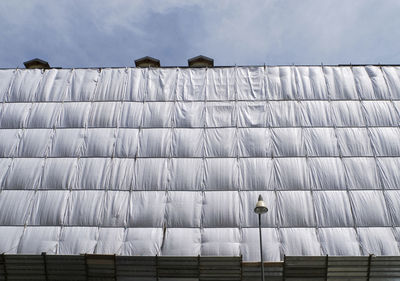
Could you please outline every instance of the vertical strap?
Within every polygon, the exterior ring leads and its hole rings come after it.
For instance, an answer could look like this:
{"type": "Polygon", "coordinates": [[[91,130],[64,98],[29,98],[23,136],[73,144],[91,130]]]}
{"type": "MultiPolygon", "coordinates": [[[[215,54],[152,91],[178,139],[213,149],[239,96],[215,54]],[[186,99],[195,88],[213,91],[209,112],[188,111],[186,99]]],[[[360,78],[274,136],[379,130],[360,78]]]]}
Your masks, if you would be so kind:
{"type": "Polygon", "coordinates": [[[371,263],[373,255],[374,254],[370,254],[368,260],[368,266],[367,277],[367,281],[371,280],[370,279],[370,275],[371,263]]]}
{"type": "Polygon", "coordinates": [[[84,254],[85,268],[86,280],[89,281],[89,272],[87,258],[87,254],[84,254]]]}
{"type": "Polygon", "coordinates": [[[4,279],[6,281],[8,281],[8,275],[6,263],[5,253],[4,252],[1,256],[2,263],[3,263],[4,279]]]}
{"type": "Polygon", "coordinates": [[[45,280],[48,281],[48,274],[47,265],[46,252],[42,252],[41,254],[43,258],[44,272],[45,276],[45,280]]]}
{"type": "Polygon", "coordinates": [[[198,280],[202,280],[200,279],[201,275],[201,271],[200,267],[201,269],[200,263],[201,265],[200,260],[200,255],[198,255],[197,258],[197,268],[198,274],[197,272],[198,276],[198,280]]]}
{"type": "Polygon", "coordinates": [[[283,266],[282,280],[285,281],[286,281],[286,255],[284,255],[283,266]]]}
{"type": "Polygon", "coordinates": [[[114,255],[114,260],[113,258],[114,264],[114,280],[117,281],[117,257],[115,253],[114,255]]]}
{"type": "Polygon", "coordinates": [[[156,280],[159,281],[159,274],[158,259],[158,255],[156,255],[155,258],[156,272],[156,280]]]}
{"type": "Polygon", "coordinates": [[[240,270],[241,272],[240,271],[241,276],[240,280],[243,280],[243,256],[241,253],[240,258],[240,270]]]}
{"type": "Polygon", "coordinates": [[[329,280],[328,279],[328,269],[329,261],[329,257],[330,256],[326,255],[325,262],[325,281],[329,280]]]}

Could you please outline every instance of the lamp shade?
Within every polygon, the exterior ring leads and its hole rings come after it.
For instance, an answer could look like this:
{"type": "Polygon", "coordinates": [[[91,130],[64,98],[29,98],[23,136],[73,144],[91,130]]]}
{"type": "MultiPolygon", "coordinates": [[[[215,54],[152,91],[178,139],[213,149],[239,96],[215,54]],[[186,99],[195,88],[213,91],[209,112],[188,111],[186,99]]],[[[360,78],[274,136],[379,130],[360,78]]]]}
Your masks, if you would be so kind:
{"type": "Polygon", "coordinates": [[[261,195],[259,195],[258,201],[254,210],[254,212],[258,214],[262,214],[268,212],[268,209],[265,204],[261,195]]]}

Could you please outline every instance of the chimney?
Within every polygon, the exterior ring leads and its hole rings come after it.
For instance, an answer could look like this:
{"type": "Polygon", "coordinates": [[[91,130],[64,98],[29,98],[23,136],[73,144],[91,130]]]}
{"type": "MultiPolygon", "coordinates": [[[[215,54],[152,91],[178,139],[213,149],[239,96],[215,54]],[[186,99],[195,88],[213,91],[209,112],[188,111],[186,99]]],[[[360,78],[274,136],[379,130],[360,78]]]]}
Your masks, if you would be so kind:
{"type": "Polygon", "coordinates": [[[142,68],[151,67],[160,67],[160,62],[159,60],[152,57],[146,56],[139,59],[135,60],[135,66],[138,67],[142,68]]]}
{"type": "Polygon", "coordinates": [[[188,60],[188,66],[191,67],[205,67],[212,68],[214,65],[214,60],[210,58],[205,56],[200,55],[189,59],[188,60]]]}
{"type": "Polygon", "coordinates": [[[26,69],[49,69],[50,67],[49,63],[46,61],[42,60],[38,58],[37,58],[24,62],[24,64],[26,69]]]}

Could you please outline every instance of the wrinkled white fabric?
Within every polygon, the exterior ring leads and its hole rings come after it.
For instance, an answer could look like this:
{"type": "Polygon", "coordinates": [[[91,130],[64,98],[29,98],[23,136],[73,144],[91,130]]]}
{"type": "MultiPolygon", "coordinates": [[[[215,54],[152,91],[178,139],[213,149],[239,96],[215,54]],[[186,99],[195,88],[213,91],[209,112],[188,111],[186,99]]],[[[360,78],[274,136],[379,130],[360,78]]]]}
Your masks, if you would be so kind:
{"type": "Polygon", "coordinates": [[[260,193],[270,211],[261,217],[265,261],[280,261],[284,255],[399,255],[400,235],[400,67],[384,66],[255,66],[250,67],[194,68],[129,68],[32,70],[18,69],[0,70],[0,253],[37,254],[81,254],[86,253],[126,255],[223,256],[243,255],[244,261],[259,261],[258,218],[253,209],[260,193]]]}

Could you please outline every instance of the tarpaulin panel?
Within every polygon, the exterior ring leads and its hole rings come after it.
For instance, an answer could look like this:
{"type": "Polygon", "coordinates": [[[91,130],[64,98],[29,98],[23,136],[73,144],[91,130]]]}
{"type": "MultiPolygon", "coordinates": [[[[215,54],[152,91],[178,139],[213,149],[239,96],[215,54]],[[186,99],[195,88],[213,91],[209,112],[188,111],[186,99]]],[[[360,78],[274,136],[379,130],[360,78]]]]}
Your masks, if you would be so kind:
{"type": "Polygon", "coordinates": [[[36,193],[33,202],[33,207],[31,213],[30,219],[28,224],[30,225],[55,226],[64,225],[64,219],[65,211],[67,207],[67,202],[69,195],[69,191],[42,191],[36,193]]]}
{"type": "Polygon", "coordinates": [[[206,108],[206,127],[232,127],[236,126],[237,121],[236,114],[235,103],[231,102],[221,102],[217,103],[207,103],[206,108]]]}
{"type": "Polygon", "coordinates": [[[238,166],[236,158],[207,158],[205,161],[205,179],[204,181],[206,190],[234,190],[238,189],[238,166]]]}
{"type": "Polygon", "coordinates": [[[381,101],[376,100],[372,101],[363,101],[362,104],[364,110],[367,123],[370,126],[398,126],[399,124],[400,118],[392,102],[388,101],[381,101]]]}
{"type": "Polygon", "coordinates": [[[390,98],[395,99],[399,99],[400,97],[400,67],[382,67],[382,69],[383,75],[388,86],[388,90],[390,94],[390,98]]]}
{"type": "Polygon", "coordinates": [[[389,217],[382,191],[350,191],[350,198],[357,226],[390,226],[389,217]],[[370,207],[373,206],[373,208],[370,207]]]}
{"type": "Polygon", "coordinates": [[[334,120],[331,111],[331,103],[327,101],[301,101],[301,109],[303,124],[305,126],[330,126],[334,125],[334,120]]]}
{"type": "Polygon", "coordinates": [[[379,128],[369,128],[370,135],[372,144],[375,152],[377,156],[400,156],[400,141],[399,143],[400,135],[400,129],[395,127],[390,128],[388,127],[383,127],[379,128]]]}
{"type": "Polygon", "coordinates": [[[237,155],[237,145],[236,128],[220,128],[218,129],[205,129],[205,157],[233,157],[237,155]]]}
{"type": "Polygon", "coordinates": [[[16,156],[16,150],[19,144],[23,131],[19,129],[0,129],[0,157],[12,157],[16,156]]]}
{"type": "Polygon", "coordinates": [[[283,190],[300,189],[310,189],[310,179],[309,170],[307,166],[307,160],[304,158],[274,158],[274,183],[277,189],[283,190]],[[290,171],[290,173],[287,172],[290,171]]]}
{"type": "Polygon", "coordinates": [[[275,128],[271,130],[272,134],[272,141],[274,149],[273,150],[273,156],[305,156],[305,149],[304,140],[301,128],[275,128]]]}
{"type": "Polygon", "coordinates": [[[32,205],[32,200],[34,195],[34,191],[19,190],[21,191],[11,190],[4,190],[0,192],[0,225],[25,225],[28,219],[32,205]]]}
{"type": "Polygon", "coordinates": [[[268,103],[262,102],[238,102],[237,105],[238,123],[238,127],[265,127],[266,125],[271,123],[270,118],[270,109],[268,103]]]}
{"type": "Polygon", "coordinates": [[[34,254],[38,255],[44,252],[48,254],[56,254],[59,242],[60,236],[60,227],[42,227],[27,227],[24,232],[21,239],[20,243],[18,247],[18,253],[29,254],[34,254]]]}
{"type": "MultiPolygon", "coordinates": [[[[239,100],[265,100],[266,98],[264,83],[264,67],[249,67],[245,68],[232,68],[230,73],[225,73],[231,76],[227,76],[231,81],[235,78],[233,70],[236,70],[237,96],[239,100]]],[[[232,90],[232,86],[228,88],[232,90]]],[[[229,97],[224,98],[230,98],[229,97]]]]}
{"type": "Polygon", "coordinates": [[[354,228],[319,228],[318,232],[323,254],[331,256],[359,256],[361,255],[359,243],[357,239],[357,234],[354,228]]]}
{"type": "Polygon", "coordinates": [[[9,94],[7,98],[7,102],[30,102],[35,100],[36,95],[38,88],[43,76],[43,71],[40,69],[24,70],[18,69],[15,73],[13,82],[9,90],[9,94]]]}
{"type": "Polygon", "coordinates": [[[135,256],[155,256],[160,254],[161,246],[163,238],[163,228],[136,228],[128,228],[126,231],[126,236],[120,251],[116,254],[122,255],[135,256]]]}
{"type": "Polygon", "coordinates": [[[294,72],[294,67],[284,66],[282,67],[267,67],[265,73],[265,82],[266,88],[265,90],[268,98],[272,100],[291,99],[295,99],[297,95],[294,72]]]}
{"type": "Polygon", "coordinates": [[[99,228],[99,232],[98,239],[95,250],[95,254],[105,254],[112,255],[119,252],[121,248],[124,241],[125,232],[125,228],[112,228],[106,227],[108,228],[99,228]]]}
{"type": "Polygon", "coordinates": [[[64,101],[92,101],[97,83],[99,78],[100,72],[96,69],[74,69],[72,74],[70,86],[68,88],[64,101]]]}
{"type": "MultiPolygon", "coordinates": [[[[206,78],[203,82],[206,86],[206,94],[207,100],[223,100],[221,101],[229,100],[233,100],[235,97],[235,82],[238,81],[239,86],[243,81],[243,74],[239,69],[235,68],[206,68],[206,78]],[[234,77],[236,73],[237,77],[234,77]]],[[[250,93],[245,88],[244,84],[243,87],[238,86],[238,89],[243,89],[246,93],[250,93]]],[[[238,90],[238,96],[240,100],[241,96],[241,92],[242,91],[238,90]]],[[[247,76],[244,79],[249,78],[250,73],[246,73],[244,76],[247,76]]],[[[255,81],[251,81],[254,87],[258,87],[257,86],[255,81]]],[[[200,80],[196,86],[201,86],[200,80]]],[[[248,69],[242,71],[248,71],[250,72],[249,67],[248,69]]]]}
{"type": "Polygon", "coordinates": [[[206,95],[206,77],[208,69],[203,68],[193,69],[177,69],[178,73],[178,78],[176,91],[177,93],[177,100],[191,101],[196,100],[204,100],[206,95]]]}
{"type": "Polygon", "coordinates": [[[171,160],[171,168],[169,184],[170,184],[169,188],[172,190],[189,190],[187,191],[196,190],[200,190],[203,188],[204,168],[204,159],[195,159],[175,158],[171,160]]]}
{"type": "Polygon", "coordinates": [[[96,227],[63,227],[61,231],[58,254],[63,255],[70,255],[89,254],[93,254],[95,250],[97,244],[97,240],[99,235],[99,229],[96,227]]]}
{"type": "Polygon", "coordinates": [[[240,220],[239,214],[240,210],[240,204],[238,192],[230,191],[214,191],[210,192],[205,192],[204,194],[202,214],[202,227],[238,227],[240,220]]]}
{"type": "Polygon", "coordinates": [[[31,107],[33,105],[30,103],[5,103],[2,109],[2,113],[0,117],[0,128],[22,128],[26,127],[27,118],[31,107]]]}
{"type": "Polygon", "coordinates": [[[298,97],[301,99],[328,99],[327,86],[322,67],[295,67],[295,77],[297,88],[298,97]]]}
{"type": "Polygon", "coordinates": [[[325,79],[327,83],[328,92],[331,99],[359,99],[356,89],[355,81],[353,76],[352,67],[325,67],[323,68],[325,76],[325,79]]]}
{"type": "Polygon", "coordinates": [[[174,103],[151,102],[152,103],[145,103],[143,109],[142,127],[170,127],[172,119],[173,113],[174,103]]]}
{"type": "Polygon", "coordinates": [[[17,150],[17,155],[20,157],[43,157],[47,156],[47,155],[51,141],[51,138],[54,132],[52,129],[28,129],[24,130],[17,150]]]}
{"type": "Polygon", "coordinates": [[[239,184],[241,190],[271,190],[277,187],[274,182],[273,173],[273,160],[269,158],[240,158],[239,161],[239,184]]]}
{"type": "Polygon", "coordinates": [[[136,160],[135,167],[135,190],[166,190],[168,182],[168,171],[167,167],[168,161],[167,159],[159,158],[140,158],[136,160]]]}
{"type": "Polygon", "coordinates": [[[386,158],[377,158],[377,164],[380,175],[380,176],[382,183],[382,187],[385,189],[398,189],[400,185],[400,173],[398,173],[398,167],[400,167],[400,158],[393,158],[390,157],[386,158]]]}
{"type": "Polygon", "coordinates": [[[117,138],[115,142],[114,156],[117,157],[136,157],[138,149],[139,131],[138,129],[131,129],[126,128],[122,129],[117,130],[117,138]]]}
{"type": "Polygon", "coordinates": [[[237,130],[238,144],[238,155],[241,157],[262,157],[271,156],[273,147],[271,137],[271,133],[270,129],[266,128],[241,128],[237,130]]]}
{"type": "Polygon", "coordinates": [[[304,125],[302,114],[301,106],[298,102],[294,101],[270,101],[271,117],[271,123],[267,125],[275,127],[298,126],[304,125]]]}
{"type": "Polygon", "coordinates": [[[105,197],[104,209],[104,213],[102,221],[102,226],[117,227],[125,227],[127,224],[128,205],[129,199],[129,192],[113,191],[107,191],[105,197]]]}
{"type": "Polygon", "coordinates": [[[307,156],[339,156],[338,144],[334,128],[303,128],[303,134],[306,150],[307,156]]]}
{"type": "Polygon", "coordinates": [[[87,126],[91,105],[91,103],[84,103],[73,102],[69,103],[62,103],[62,108],[57,126],[63,128],[83,128],[87,126]]]}
{"type": "Polygon", "coordinates": [[[175,227],[179,228],[188,227],[195,227],[199,228],[201,224],[202,195],[202,192],[178,191],[170,191],[167,196],[166,215],[166,221],[167,227],[175,227]]]}
{"type": "Polygon", "coordinates": [[[172,135],[172,129],[144,129],[139,131],[139,144],[138,157],[169,157],[170,155],[172,135]]]}
{"type": "Polygon", "coordinates": [[[18,249],[19,242],[24,230],[23,226],[19,227],[9,226],[1,226],[0,229],[0,237],[2,237],[2,239],[0,239],[0,252],[6,254],[16,254],[18,249]]]}
{"type": "Polygon", "coordinates": [[[279,219],[278,225],[286,227],[311,227],[316,225],[314,214],[314,209],[311,192],[307,191],[277,191],[278,221],[279,219]]]}
{"type": "Polygon", "coordinates": [[[240,256],[240,233],[238,228],[203,228],[202,235],[201,256],[240,256]]]}
{"type": "Polygon", "coordinates": [[[379,256],[398,256],[400,253],[397,243],[391,228],[384,228],[381,227],[377,228],[358,228],[358,232],[360,237],[360,239],[364,254],[365,255],[373,254],[379,256]]]}
{"type": "Polygon", "coordinates": [[[35,100],[38,101],[63,101],[67,91],[68,85],[71,81],[71,78],[73,70],[69,69],[51,69],[44,71],[43,78],[39,85],[36,95],[35,100]]]}
{"type": "Polygon", "coordinates": [[[378,177],[378,173],[375,158],[344,158],[343,162],[346,172],[346,176],[347,184],[349,189],[380,189],[380,182],[378,177]]]}
{"type": "Polygon", "coordinates": [[[313,195],[315,206],[315,212],[317,217],[318,225],[324,227],[350,227],[354,226],[354,225],[348,193],[345,191],[314,191],[313,195]]]}
{"type": "Polygon", "coordinates": [[[9,88],[11,87],[14,77],[16,70],[10,69],[3,69],[5,70],[0,70],[0,102],[3,102],[7,96],[8,94],[9,88]]]}
{"type": "Polygon", "coordinates": [[[112,157],[114,152],[114,146],[116,139],[116,129],[110,128],[91,128],[86,131],[84,150],[84,156],[89,157],[112,157]]]}
{"type": "Polygon", "coordinates": [[[283,251],[286,255],[295,256],[317,256],[321,255],[321,248],[316,234],[316,230],[312,228],[282,228],[279,230],[282,243],[282,247],[283,251]]]}
{"type": "Polygon", "coordinates": [[[89,117],[88,122],[88,127],[116,127],[118,119],[120,112],[121,103],[117,102],[99,102],[95,103],[92,103],[89,117]]]}
{"type": "Polygon", "coordinates": [[[347,188],[345,176],[345,172],[343,164],[341,158],[330,158],[309,158],[308,163],[310,168],[310,172],[311,188],[318,190],[332,190],[345,189],[347,188]]]}
{"type": "Polygon", "coordinates": [[[98,191],[86,190],[84,191],[75,191],[71,192],[70,197],[68,204],[65,224],[71,226],[100,226],[102,219],[104,211],[105,191],[98,191]]]}
{"type": "Polygon", "coordinates": [[[176,127],[181,128],[204,127],[205,123],[205,104],[202,102],[177,102],[175,105],[175,110],[174,114],[175,124],[176,127]]]}
{"type": "MultiPolygon", "coordinates": [[[[259,232],[259,228],[241,228],[241,234],[242,238],[240,246],[240,251],[243,256],[244,261],[252,262],[259,261],[260,257],[259,232]]],[[[278,233],[277,229],[273,228],[262,228],[263,252],[263,261],[281,261],[280,248],[280,243],[278,237],[278,233]]]]}
{"type": "Polygon", "coordinates": [[[49,156],[54,157],[78,157],[83,155],[85,147],[85,140],[86,130],[84,129],[72,128],[74,129],[56,129],[52,138],[52,143],[50,149],[49,156]]]}
{"type": "Polygon", "coordinates": [[[255,204],[258,200],[258,196],[262,195],[264,201],[268,209],[267,215],[261,215],[261,223],[263,227],[277,227],[276,217],[277,213],[277,208],[276,197],[275,192],[271,191],[239,191],[240,201],[240,227],[258,227],[258,215],[254,211],[255,204]]]}
{"type": "Polygon", "coordinates": [[[127,76],[127,70],[121,68],[119,69],[102,69],[97,85],[95,94],[94,95],[94,100],[101,101],[121,100],[125,96],[127,76]]]}
{"type": "Polygon", "coordinates": [[[77,184],[76,189],[105,189],[108,187],[111,167],[111,159],[107,158],[81,158],[78,162],[78,173],[77,184]]]}
{"type": "Polygon", "coordinates": [[[357,101],[332,101],[331,106],[332,104],[333,120],[335,126],[365,126],[365,121],[363,115],[362,109],[361,102],[357,101]]]}
{"type": "Polygon", "coordinates": [[[337,136],[340,149],[343,156],[373,156],[373,153],[369,136],[366,128],[337,128],[336,131],[337,136]]]}
{"type": "Polygon", "coordinates": [[[120,119],[119,123],[119,127],[122,128],[139,128],[141,125],[142,119],[143,103],[139,102],[124,102],[121,107],[121,111],[119,119],[120,119]]]}
{"type": "Polygon", "coordinates": [[[146,100],[151,101],[161,101],[174,100],[176,84],[177,82],[178,71],[174,68],[162,69],[164,68],[149,68],[147,74],[147,85],[146,100]]]}
{"type": "Polygon", "coordinates": [[[33,189],[37,188],[40,184],[41,175],[43,171],[44,159],[40,158],[14,158],[11,166],[5,179],[4,184],[4,188],[9,189],[33,189]]]}
{"type": "Polygon", "coordinates": [[[27,120],[27,128],[54,128],[58,120],[62,105],[59,103],[34,103],[31,108],[30,114],[27,120]]]}
{"type": "Polygon", "coordinates": [[[128,227],[163,227],[165,213],[166,197],[166,192],[162,191],[138,191],[134,192],[131,192],[130,197],[128,220],[128,227]],[[157,208],[153,208],[156,204],[157,208]]]}
{"type": "Polygon", "coordinates": [[[134,188],[135,184],[135,179],[134,175],[135,167],[135,159],[113,158],[111,162],[111,172],[109,186],[109,190],[130,190],[134,188]]]}

